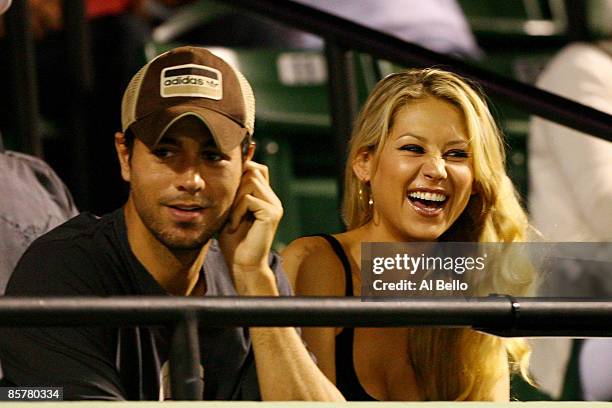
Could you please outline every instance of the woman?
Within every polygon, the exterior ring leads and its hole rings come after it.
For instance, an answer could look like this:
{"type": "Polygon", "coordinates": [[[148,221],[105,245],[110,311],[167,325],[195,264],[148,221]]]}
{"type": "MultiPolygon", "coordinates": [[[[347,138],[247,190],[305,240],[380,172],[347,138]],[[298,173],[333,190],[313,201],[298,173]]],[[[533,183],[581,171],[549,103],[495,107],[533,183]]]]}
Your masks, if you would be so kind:
{"type": "MultiPolygon", "coordinates": [[[[390,75],[377,84],[359,116],[351,139],[346,169],[343,217],[348,228],[347,232],[328,236],[305,237],[292,242],[283,253],[284,265],[298,295],[329,296],[360,296],[360,242],[430,241],[513,242],[525,240],[528,223],[513,186],[505,172],[503,143],[500,134],[483,99],[471,86],[454,74],[435,69],[423,69],[390,75]]],[[[525,374],[529,348],[520,340],[506,340],[467,329],[416,328],[304,328],[303,336],[316,356],[321,369],[349,400],[486,400],[509,401],[509,365],[525,374]]],[[[521,275],[507,273],[502,269],[496,271],[487,290],[518,295],[526,294],[534,280],[527,267],[521,275]]]]}

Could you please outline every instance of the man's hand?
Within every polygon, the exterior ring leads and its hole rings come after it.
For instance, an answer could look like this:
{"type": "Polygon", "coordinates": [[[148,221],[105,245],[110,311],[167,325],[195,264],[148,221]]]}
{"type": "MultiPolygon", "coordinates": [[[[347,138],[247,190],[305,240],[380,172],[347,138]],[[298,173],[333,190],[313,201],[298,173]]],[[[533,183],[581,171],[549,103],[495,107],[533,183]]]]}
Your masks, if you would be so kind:
{"type": "MultiPolygon", "coordinates": [[[[268,263],[270,250],[278,224],[283,214],[281,202],[270,187],[267,166],[247,160],[229,221],[219,237],[220,246],[227,263],[232,271],[235,286],[239,295],[270,296],[279,294],[275,277],[268,263]]],[[[317,367],[311,358],[295,329],[290,327],[274,328],[261,328],[251,327],[250,330],[262,400],[291,400],[344,401],[342,395],[317,367]]]]}
{"type": "Polygon", "coordinates": [[[254,293],[262,280],[262,273],[269,279],[273,277],[268,265],[269,254],[276,230],[283,214],[282,204],[269,185],[268,168],[264,165],[250,161],[245,161],[244,170],[228,223],[220,235],[220,246],[227,263],[232,271],[237,291],[240,295],[252,294],[269,295],[273,293],[254,293]]]}

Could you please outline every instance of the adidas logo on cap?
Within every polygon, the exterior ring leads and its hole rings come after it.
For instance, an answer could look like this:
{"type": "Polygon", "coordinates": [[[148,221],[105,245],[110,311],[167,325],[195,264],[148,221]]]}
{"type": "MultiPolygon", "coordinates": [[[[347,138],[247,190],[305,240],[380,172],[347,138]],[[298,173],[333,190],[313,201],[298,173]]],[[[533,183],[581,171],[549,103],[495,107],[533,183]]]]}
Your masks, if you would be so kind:
{"type": "Polygon", "coordinates": [[[213,68],[194,64],[186,64],[163,69],[160,79],[160,93],[163,98],[181,96],[201,97],[219,100],[223,98],[222,79],[222,75],[220,71],[213,68]]]}

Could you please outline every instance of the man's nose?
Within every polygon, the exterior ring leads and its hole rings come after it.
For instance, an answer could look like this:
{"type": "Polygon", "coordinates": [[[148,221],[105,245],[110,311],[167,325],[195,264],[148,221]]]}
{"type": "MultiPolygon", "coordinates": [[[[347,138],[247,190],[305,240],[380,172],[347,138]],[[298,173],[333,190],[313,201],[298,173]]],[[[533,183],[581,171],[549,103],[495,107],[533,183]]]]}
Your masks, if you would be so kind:
{"type": "Polygon", "coordinates": [[[428,155],[425,159],[425,161],[422,166],[421,170],[424,176],[429,179],[435,180],[446,179],[447,177],[446,165],[446,161],[441,157],[433,155],[428,155]]]}
{"type": "Polygon", "coordinates": [[[200,171],[197,166],[190,166],[183,171],[179,178],[178,187],[179,190],[194,194],[200,191],[204,190],[206,184],[204,179],[200,171]]]}

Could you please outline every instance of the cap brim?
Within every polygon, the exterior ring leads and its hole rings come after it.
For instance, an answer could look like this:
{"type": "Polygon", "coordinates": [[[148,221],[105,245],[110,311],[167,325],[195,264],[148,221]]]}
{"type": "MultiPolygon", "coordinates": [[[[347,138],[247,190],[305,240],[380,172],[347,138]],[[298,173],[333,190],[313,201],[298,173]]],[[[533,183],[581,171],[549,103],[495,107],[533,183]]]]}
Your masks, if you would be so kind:
{"type": "Polygon", "coordinates": [[[134,123],[129,127],[136,137],[145,143],[149,147],[156,145],[171,125],[180,119],[186,116],[194,116],[201,120],[209,129],[213,137],[218,148],[224,153],[228,153],[242,142],[248,133],[247,129],[243,127],[236,122],[226,116],[212,110],[200,107],[188,106],[174,106],[149,115],[134,123]]]}

